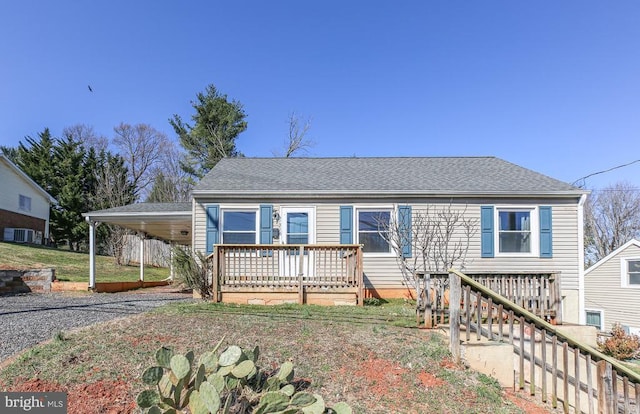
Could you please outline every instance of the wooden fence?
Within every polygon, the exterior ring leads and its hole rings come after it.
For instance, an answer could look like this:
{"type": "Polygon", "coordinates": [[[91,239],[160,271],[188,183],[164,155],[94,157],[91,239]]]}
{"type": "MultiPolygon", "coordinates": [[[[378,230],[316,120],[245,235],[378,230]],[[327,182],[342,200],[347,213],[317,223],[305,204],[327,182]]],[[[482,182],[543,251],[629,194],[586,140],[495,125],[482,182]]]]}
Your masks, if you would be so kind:
{"type": "MultiPolygon", "coordinates": [[[[144,239],[144,264],[159,267],[169,267],[171,258],[171,246],[167,243],[163,241],[155,239],[144,239]]],[[[140,237],[136,235],[125,235],[123,244],[122,257],[123,263],[140,263],[140,237]]]]}
{"type": "Polygon", "coordinates": [[[640,375],[615,360],[559,331],[552,325],[536,315],[484,286],[465,274],[452,270],[449,275],[450,303],[460,303],[460,306],[449,306],[450,348],[455,360],[459,361],[461,356],[460,343],[461,325],[465,327],[466,342],[475,337],[478,341],[483,337],[492,341],[510,343],[517,357],[516,384],[521,389],[528,388],[531,395],[539,396],[543,402],[549,401],[554,408],[560,406],[564,412],[605,413],[640,413],[640,375]]]}

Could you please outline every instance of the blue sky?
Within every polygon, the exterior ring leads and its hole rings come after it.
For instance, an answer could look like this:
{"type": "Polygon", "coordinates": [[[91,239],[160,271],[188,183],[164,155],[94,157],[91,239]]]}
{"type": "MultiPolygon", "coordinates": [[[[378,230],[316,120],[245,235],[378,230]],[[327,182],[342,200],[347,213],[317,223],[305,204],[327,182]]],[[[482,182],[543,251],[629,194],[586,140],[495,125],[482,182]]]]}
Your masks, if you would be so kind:
{"type": "MultiPolygon", "coordinates": [[[[20,1],[0,0],[0,145],[15,146],[28,135],[35,136],[47,126],[58,136],[64,127],[81,123],[93,126],[98,133],[109,137],[120,122],[149,124],[175,138],[167,119],[176,113],[187,119],[192,115],[191,100],[209,84],[244,104],[249,129],[238,138],[237,147],[248,156],[271,156],[274,150],[282,149],[291,111],[313,118],[309,136],[316,142],[309,156],[460,156],[493,155],[568,182],[601,170],[640,159],[640,1],[474,1],[198,1],[20,1]]],[[[588,188],[599,188],[623,179],[640,188],[640,163],[586,180],[588,188]]]]}

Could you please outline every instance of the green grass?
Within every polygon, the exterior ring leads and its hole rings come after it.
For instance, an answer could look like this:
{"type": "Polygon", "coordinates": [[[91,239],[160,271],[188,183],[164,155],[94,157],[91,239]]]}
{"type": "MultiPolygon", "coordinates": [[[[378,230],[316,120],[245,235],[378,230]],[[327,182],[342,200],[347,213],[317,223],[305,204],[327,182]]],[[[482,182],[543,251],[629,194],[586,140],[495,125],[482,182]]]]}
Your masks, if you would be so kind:
{"type": "MultiPolygon", "coordinates": [[[[57,280],[77,282],[89,282],[89,255],[85,253],[70,252],[66,250],[37,246],[0,242],[0,268],[14,268],[18,269],[33,268],[54,268],[57,280]]],[[[96,282],[105,282],[137,281],[139,277],[139,266],[117,266],[113,257],[96,256],[96,282]]],[[[145,269],[145,280],[150,281],[163,280],[169,276],[169,270],[165,268],[147,267],[145,269]]]]}

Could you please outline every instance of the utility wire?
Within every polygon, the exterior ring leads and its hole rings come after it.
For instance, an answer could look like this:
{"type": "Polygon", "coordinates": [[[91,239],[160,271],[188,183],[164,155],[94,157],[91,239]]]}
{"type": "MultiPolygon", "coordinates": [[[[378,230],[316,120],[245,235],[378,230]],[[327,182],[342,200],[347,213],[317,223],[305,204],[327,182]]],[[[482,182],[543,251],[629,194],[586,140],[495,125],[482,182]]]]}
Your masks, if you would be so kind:
{"type": "Polygon", "coordinates": [[[578,179],[571,184],[575,186],[578,182],[583,181],[583,186],[584,184],[584,180],[585,180],[590,177],[615,170],[621,168],[640,162],[640,159],[639,159],[628,163],[620,165],[604,170],[589,174],[585,176],[578,179]]]}

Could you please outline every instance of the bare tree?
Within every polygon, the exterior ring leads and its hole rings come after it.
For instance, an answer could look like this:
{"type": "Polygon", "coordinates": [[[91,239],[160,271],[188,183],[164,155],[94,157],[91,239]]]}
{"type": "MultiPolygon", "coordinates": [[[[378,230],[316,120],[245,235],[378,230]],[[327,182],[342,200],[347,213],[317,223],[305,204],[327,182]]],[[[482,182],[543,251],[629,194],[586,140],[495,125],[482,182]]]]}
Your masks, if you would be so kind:
{"type": "Polygon", "coordinates": [[[590,266],[633,238],[640,238],[640,191],[627,182],[619,182],[601,190],[593,191],[585,206],[585,257],[586,265],[590,266]]]}
{"type": "Polygon", "coordinates": [[[311,139],[307,135],[311,127],[311,117],[303,118],[294,112],[289,114],[289,121],[288,135],[284,143],[284,152],[279,154],[275,150],[273,155],[281,156],[287,158],[292,157],[301,153],[307,153],[311,147],[315,146],[315,142],[311,139]]]}
{"type": "Polygon", "coordinates": [[[125,160],[125,164],[129,171],[130,180],[134,185],[136,197],[144,198],[149,190],[154,176],[154,169],[163,165],[163,162],[166,158],[166,151],[170,146],[170,142],[165,134],[146,124],[139,124],[133,125],[122,123],[114,128],[115,135],[112,141],[118,152],[125,160]]]}
{"type": "Polygon", "coordinates": [[[398,220],[392,220],[387,224],[382,222],[380,234],[387,239],[391,246],[404,279],[408,286],[416,287],[415,272],[445,272],[453,266],[463,269],[469,261],[467,255],[471,239],[478,233],[478,219],[466,216],[467,206],[460,208],[455,208],[450,204],[443,206],[427,205],[423,208],[413,208],[409,229],[401,209],[398,220]],[[412,255],[405,255],[404,246],[411,246],[412,255]]]}
{"type": "Polygon", "coordinates": [[[167,147],[164,160],[161,167],[156,167],[153,172],[153,185],[146,199],[147,202],[186,202],[190,200],[190,194],[193,184],[191,175],[185,172],[181,165],[184,156],[173,142],[169,142],[169,146],[167,147]]]}
{"type": "MultiPolygon", "coordinates": [[[[96,184],[95,205],[107,208],[127,205],[134,201],[133,185],[129,180],[127,176],[127,171],[124,167],[124,160],[119,156],[115,156],[103,153],[103,161],[94,172],[96,184]]],[[[124,237],[132,233],[128,230],[116,225],[110,225],[104,224],[105,230],[100,229],[106,233],[104,240],[106,253],[113,256],[118,265],[128,264],[123,261],[123,248],[126,241],[124,237]]]]}
{"type": "Polygon", "coordinates": [[[96,152],[104,151],[108,150],[109,142],[108,138],[96,134],[93,127],[85,124],[77,124],[63,129],[63,136],[67,137],[71,137],[80,142],[87,148],[94,148],[96,152]]]}

